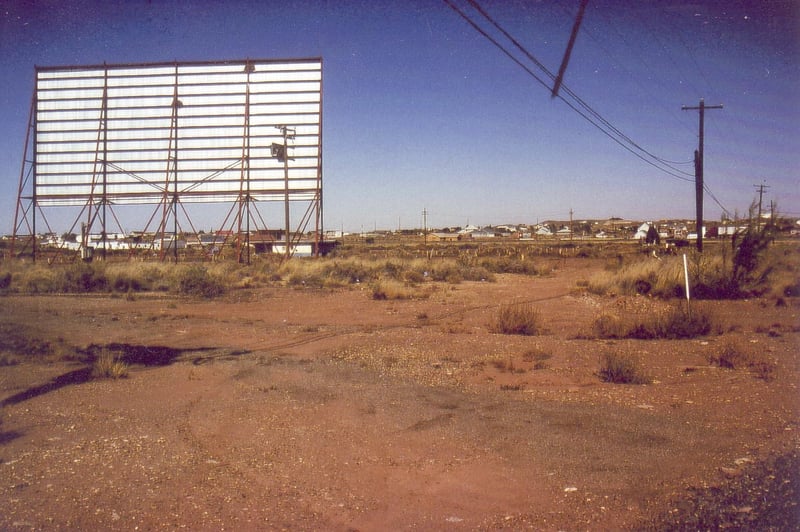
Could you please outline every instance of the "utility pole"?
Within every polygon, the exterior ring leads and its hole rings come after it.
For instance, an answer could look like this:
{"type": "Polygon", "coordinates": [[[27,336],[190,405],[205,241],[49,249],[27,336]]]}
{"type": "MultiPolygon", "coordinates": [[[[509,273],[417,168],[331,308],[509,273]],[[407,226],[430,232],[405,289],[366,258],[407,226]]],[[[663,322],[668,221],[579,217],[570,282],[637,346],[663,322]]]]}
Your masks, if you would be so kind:
{"type": "Polygon", "coordinates": [[[703,242],[703,191],[704,187],[703,178],[704,136],[704,115],[706,109],[722,109],[723,105],[715,105],[711,106],[705,105],[704,99],[700,98],[699,106],[682,106],[682,110],[699,110],[699,148],[695,152],[694,160],[695,164],[696,215],[697,246],[698,252],[702,252],[703,242]]]}
{"type": "Polygon", "coordinates": [[[569,212],[570,216],[570,241],[574,240],[573,239],[573,210],[571,207],[569,212]]]}
{"type": "Polygon", "coordinates": [[[291,256],[290,212],[289,199],[290,199],[289,188],[290,183],[288,162],[290,158],[288,151],[288,139],[295,139],[296,130],[283,125],[275,127],[281,131],[282,137],[282,144],[273,143],[271,147],[271,155],[283,163],[284,175],[284,206],[285,228],[285,246],[286,244],[285,257],[288,260],[291,256]]]}
{"type": "Polygon", "coordinates": [[[423,228],[424,246],[425,252],[427,256],[427,218],[428,212],[425,207],[422,212],[423,220],[423,228]]]}
{"type": "Polygon", "coordinates": [[[759,193],[758,210],[758,215],[756,223],[756,227],[760,227],[762,212],[762,204],[764,189],[770,187],[764,184],[762,180],[762,184],[753,186],[758,189],[759,193]]]}

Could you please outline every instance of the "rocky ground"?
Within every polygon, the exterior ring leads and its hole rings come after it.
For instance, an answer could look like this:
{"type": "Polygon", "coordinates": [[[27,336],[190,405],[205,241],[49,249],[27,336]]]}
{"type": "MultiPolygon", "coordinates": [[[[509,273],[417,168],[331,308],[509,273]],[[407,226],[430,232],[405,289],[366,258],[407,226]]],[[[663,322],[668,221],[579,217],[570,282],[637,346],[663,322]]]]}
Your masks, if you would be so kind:
{"type": "Polygon", "coordinates": [[[6,349],[31,349],[31,337],[67,352],[118,352],[131,366],[126,379],[96,379],[87,364],[69,357],[15,352],[20,363],[0,367],[0,499],[0,529],[314,529],[337,530],[437,529],[760,529],[798,529],[798,377],[800,373],[800,303],[792,299],[707,302],[715,324],[711,335],[691,340],[600,340],[592,337],[592,323],[601,312],[646,313],[662,305],[644,297],[598,297],[578,289],[599,264],[578,259],[560,263],[553,274],[541,277],[501,275],[496,282],[433,285],[425,300],[375,301],[367,289],[310,290],[278,287],[236,291],[214,301],[168,296],[7,296],[0,298],[0,329],[6,349]],[[534,337],[493,334],[489,326],[502,303],[529,301],[540,314],[543,331],[534,337]],[[652,383],[641,385],[606,384],[598,378],[599,358],[603,353],[632,354],[640,360],[652,383]],[[732,344],[775,365],[767,378],[752,369],[723,369],[708,361],[732,344]]]}

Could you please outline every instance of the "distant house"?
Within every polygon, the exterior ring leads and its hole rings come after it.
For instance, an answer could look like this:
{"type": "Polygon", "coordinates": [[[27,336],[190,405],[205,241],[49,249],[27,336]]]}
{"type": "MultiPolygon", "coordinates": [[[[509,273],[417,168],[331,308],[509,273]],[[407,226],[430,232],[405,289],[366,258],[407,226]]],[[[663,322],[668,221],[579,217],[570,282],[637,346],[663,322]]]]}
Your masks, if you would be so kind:
{"type": "Polygon", "coordinates": [[[650,223],[647,222],[640,225],[634,235],[632,239],[638,240],[642,240],[646,239],[648,232],[650,228],[650,223]]]}
{"type": "Polygon", "coordinates": [[[484,239],[493,238],[496,236],[496,232],[492,228],[488,227],[471,232],[471,237],[474,239],[484,239]]]}
{"type": "Polygon", "coordinates": [[[430,233],[427,235],[428,239],[432,242],[453,242],[460,241],[466,238],[470,238],[469,234],[452,233],[442,232],[438,232],[434,233],[430,233]]]}

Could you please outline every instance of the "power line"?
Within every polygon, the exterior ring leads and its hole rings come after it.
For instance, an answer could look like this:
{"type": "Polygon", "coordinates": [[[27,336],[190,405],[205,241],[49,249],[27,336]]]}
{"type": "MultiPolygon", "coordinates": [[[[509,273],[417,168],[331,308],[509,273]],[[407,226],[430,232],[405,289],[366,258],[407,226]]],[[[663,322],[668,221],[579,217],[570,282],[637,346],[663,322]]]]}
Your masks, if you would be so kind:
{"type": "MultiPolygon", "coordinates": [[[[657,82],[659,75],[648,62],[644,60],[639,52],[642,47],[633,45],[611,20],[603,9],[595,9],[593,15],[600,17],[606,24],[603,29],[613,31],[616,39],[625,45],[627,56],[636,59],[640,67],[649,74],[648,78],[657,82]]],[[[597,47],[605,53],[618,68],[626,73],[629,79],[645,93],[649,93],[649,89],[645,87],[641,80],[641,76],[635,76],[631,72],[605,44],[587,25],[583,25],[580,30],[596,43],[597,47]]],[[[672,109],[670,105],[668,116],[674,120],[676,124],[688,131],[693,131],[690,127],[682,121],[677,120],[671,112],[672,109]]],[[[671,164],[693,164],[693,160],[679,161],[664,160],[671,164]]],[[[566,15],[570,15],[563,5],[558,4],[566,15]]],[[[667,110],[666,105],[661,105],[663,111],[667,110]]]]}
{"type": "MultiPolygon", "coordinates": [[[[635,156],[659,170],[677,179],[689,182],[693,181],[690,174],[672,166],[667,162],[645,149],[625,134],[579,97],[565,85],[561,85],[562,91],[568,94],[575,103],[568,100],[560,93],[556,96],[579,115],[615,142],[635,156]]],[[[485,38],[550,92],[550,86],[545,81],[485,30],[461,9],[450,0],[443,1],[485,38]]],[[[551,72],[531,53],[523,46],[481,7],[475,0],[468,0],[469,4],[475,9],[534,64],[552,80],[556,80],[556,76],[551,72]]]]}
{"type": "MultiPolygon", "coordinates": [[[[575,93],[566,86],[562,85],[565,92],[579,104],[582,108],[595,117],[603,124],[622,139],[632,146],[656,160],[664,164],[674,171],[691,177],[691,174],[670,166],[667,161],[649,152],[642,147],[608,121],[575,93]]],[[[552,74],[539,60],[512,36],[478,4],[476,0],[468,0],[471,5],[488,21],[516,46],[523,54],[547,74],[552,80],[557,81],[557,77],[552,74]]],[[[559,95],[560,99],[575,110],[572,105],[559,95]]],[[[672,172],[665,172],[676,177],[672,172]]]]}
{"type": "MultiPolygon", "coordinates": [[[[569,88],[562,84],[563,91],[569,95],[583,111],[559,94],[557,96],[569,107],[615,142],[638,158],[672,177],[688,182],[695,182],[694,175],[674,167],[675,164],[693,164],[694,161],[673,161],[659,157],[644,148],[616,127],[569,88]]],[[[467,22],[479,33],[547,89],[550,90],[549,85],[496,39],[493,37],[450,0],[444,0],[446,4],[467,22]]],[[[506,30],[475,0],[468,0],[469,4],[479,13],[549,78],[554,81],[558,78],[540,61],[506,30]]],[[[716,197],[711,191],[707,184],[703,183],[702,188],[725,213],[729,214],[728,210],[716,197]]]]}
{"type": "Polygon", "coordinates": [[[716,197],[712,192],[708,186],[708,185],[704,183],[703,187],[705,191],[712,199],[722,210],[726,215],[730,217],[731,213],[716,197]]]}

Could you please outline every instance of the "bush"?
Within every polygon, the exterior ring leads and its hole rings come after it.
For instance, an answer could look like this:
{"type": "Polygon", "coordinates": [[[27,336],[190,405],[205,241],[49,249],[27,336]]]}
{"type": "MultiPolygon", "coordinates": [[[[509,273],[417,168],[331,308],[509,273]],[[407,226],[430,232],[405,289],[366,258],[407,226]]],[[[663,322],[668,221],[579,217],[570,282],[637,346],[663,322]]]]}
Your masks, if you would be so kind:
{"type": "Polygon", "coordinates": [[[610,383],[621,384],[648,384],[653,381],[649,376],[645,375],[642,370],[639,361],[631,355],[615,353],[605,353],[600,356],[600,367],[598,374],[602,381],[610,383]]]}
{"type": "Polygon", "coordinates": [[[539,270],[533,262],[515,257],[502,257],[490,258],[492,257],[481,260],[480,265],[487,271],[493,273],[509,273],[527,275],[539,275],[539,270]]]}
{"type": "Polygon", "coordinates": [[[691,311],[687,311],[682,305],[675,305],[665,311],[655,310],[644,315],[623,317],[613,313],[603,313],[593,322],[593,332],[596,337],[610,339],[674,339],[693,338],[706,335],[711,332],[713,324],[711,316],[705,308],[695,305],[691,311]]]}
{"type": "Polygon", "coordinates": [[[62,270],[61,291],[77,293],[98,292],[107,291],[109,283],[102,265],[88,264],[80,262],[68,266],[62,270]]]}
{"type": "Polygon", "coordinates": [[[127,275],[121,274],[112,280],[112,289],[117,292],[135,292],[144,290],[145,288],[140,279],[127,275]]]}
{"type": "Polygon", "coordinates": [[[547,369],[549,365],[546,360],[552,359],[552,355],[546,352],[541,351],[537,350],[531,350],[524,353],[522,357],[524,361],[533,363],[533,370],[538,370],[547,369]]]}
{"type": "Polygon", "coordinates": [[[92,366],[92,376],[95,378],[104,378],[116,379],[128,377],[128,365],[109,350],[103,348],[97,356],[92,366]]]}
{"type": "Polygon", "coordinates": [[[216,278],[210,275],[205,267],[197,266],[191,266],[178,275],[178,291],[183,294],[203,297],[208,298],[213,298],[222,295],[225,291],[225,286],[216,278]]]}
{"type": "Polygon", "coordinates": [[[732,280],[735,285],[740,286],[753,282],[756,278],[755,273],[760,265],[762,256],[774,239],[773,228],[768,224],[761,228],[750,226],[743,234],[734,236],[732,243],[734,250],[732,280]]]}
{"type": "Polygon", "coordinates": [[[541,326],[539,313],[530,303],[513,303],[512,304],[502,305],[495,320],[490,325],[490,330],[494,333],[524,335],[535,335],[539,334],[541,326]]]}
{"type": "Polygon", "coordinates": [[[720,367],[734,370],[739,369],[749,369],[759,378],[766,380],[772,380],[775,367],[775,363],[767,358],[765,355],[758,355],[742,348],[732,342],[727,342],[722,348],[719,354],[709,356],[709,362],[720,367]]]}
{"type": "Polygon", "coordinates": [[[419,296],[414,289],[400,282],[392,280],[375,282],[372,286],[372,297],[376,300],[399,300],[412,299],[419,296]]]}

